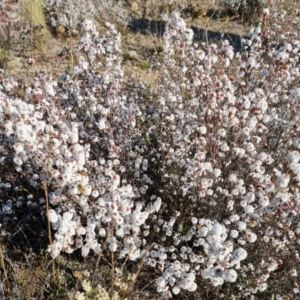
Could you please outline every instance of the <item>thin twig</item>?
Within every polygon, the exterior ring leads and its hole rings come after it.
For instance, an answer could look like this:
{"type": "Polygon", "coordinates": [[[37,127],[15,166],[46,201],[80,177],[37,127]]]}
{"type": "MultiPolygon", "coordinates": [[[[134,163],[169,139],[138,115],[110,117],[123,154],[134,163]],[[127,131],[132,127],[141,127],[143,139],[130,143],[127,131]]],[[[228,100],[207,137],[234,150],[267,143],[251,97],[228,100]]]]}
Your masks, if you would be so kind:
{"type": "Polygon", "coordinates": [[[6,269],[4,261],[4,257],[2,249],[2,245],[0,245],[0,258],[1,266],[3,270],[4,276],[7,281],[7,278],[8,280],[7,275],[6,269]]]}
{"type": "Polygon", "coordinates": [[[134,276],[132,278],[129,282],[128,284],[128,288],[120,296],[121,299],[126,299],[129,294],[133,291],[133,288],[138,277],[144,265],[144,262],[145,254],[144,254],[139,261],[137,265],[136,271],[134,272],[134,276]]]}
{"type": "Polygon", "coordinates": [[[104,243],[102,247],[102,249],[99,254],[97,259],[95,267],[94,274],[96,273],[96,270],[98,270],[99,264],[101,259],[103,255],[103,252],[106,246],[107,242],[107,240],[108,236],[107,236],[104,243]]]}
{"type": "MultiPolygon", "coordinates": [[[[47,182],[48,176],[50,172],[49,171],[49,166],[50,148],[50,144],[48,144],[48,152],[46,164],[46,172],[45,177],[43,182],[44,192],[45,192],[46,208],[47,223],[48,231],[48,237],[50,245],[51,250],[52,252],[53,243],[51,233],[51,224],[49,218],[49,207],[50,209],[49,202],[48,191],[47,182]]],[[[52,269],[53,281],[55,282],[56,278],[57,280],[55,265],[55,261],[52,257],[52,269]]],[[[57,289],[55,286],[54,299],[56,300],[57,298],[57,289]]]]}
{"type": "Polygon", "coordinates": [[[132,252],[134,250],[131,250],[128,254],[124,262],[121,267],[121,271],[123,274],[123,270],[129,258],[129,256],[132,252]]]}
{"type": "MultiPolygon", "coordinates": [[[[114,255],[114,251],[111,251],[111,268],[112,266],[111,275],[111,285],[110,294],[109,292],[111,299],[112,297],[114,288],[115,274],[115,266],[114,255]]],[[[113,219],[112,218],[112,223],[110,236],[113,237],[114,233],[115,220],[113,219]]]]}

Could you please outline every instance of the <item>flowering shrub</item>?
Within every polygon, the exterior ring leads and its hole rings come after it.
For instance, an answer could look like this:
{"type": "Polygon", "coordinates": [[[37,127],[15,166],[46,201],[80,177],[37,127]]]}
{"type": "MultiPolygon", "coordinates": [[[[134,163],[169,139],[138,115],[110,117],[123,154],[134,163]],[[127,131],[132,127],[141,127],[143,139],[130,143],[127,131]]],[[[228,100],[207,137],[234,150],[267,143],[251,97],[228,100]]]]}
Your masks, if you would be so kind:
{"type": "Polygon", "coordinates": [[[78,30],[80,26],[85,19],[96,19],[101,21],[105,21],[114,20],[117,22],[125,23],[128,18],[122,8],[122,1],[112,1],[114,0],[104,1],[90,0],[88,1],[84,0],[80,0],[75,2],[72,0],[63,0],[65,1],[57,0],[45,0],[43,2],[45,10],[49,17],[51,26],[56,27],[61,25],[69,29],[72,34],[78,34],[78,30]]]}
{"type": "MultiPolygon", "coordinates": [[[[202,295],[199,286],[224,296],[252,297],[267,290],[282,293],[283,289],[279,284],[283,273],[289,282],[285,282],[284,293],[299,293],[300,196],[299,191],[299,143],[299,66],[300,44],[295,35],[298,19],[298,10],[291,15],[290,26],[283,34],[284,15],[264,9],[263,16],[264,26],[251,29],[251,38],[243,41],[245,50],[237,54],[225,39],[220,45],[199,45],[193,42],[193,31],[187,28],[178,11],[172,12],[163,40],[163,55],[153,68],[159,78],[153,87],[124,80],[121,57],[121,37],[112,24],[106,23],[101,35],[91,20],[83,21],[84,33],[77,48],[79,64],[74,68],[75,78],[63,75],[59,84],[48,74],[40,72],[31,86],[25,87],[25,95],[21,100],[16,94],[21,87],[11,78],[2,78],[0,87],[1,165],[14,176],[20,173],[34,194],[25,198],[23,194],[2,202],[1,216],[12,214],[15,209],[25,205],[37,209],[42,208],[49,200],[50,208],[46,215],[53,229],[54,239],[47,249],[54,259],[63,252],[71,253],[79,249],[84,257],[94,253],[111,261],[112,267],[124,268],[130,261],[137,262],[138,268],[128,287],[128,292],[143,268],[156,268],[158,274],[155,279],[157,292],[164,296],[196,291],[202,295]]],[[[11,182],[1,182],[2,194],[7,195],[11,182]]],[[[21,192],[16,185],[15,193],[21,192]]]]}
{"type": "Polygon", "coordinates": [[[238,13],[242,19],[244,23],[253,24],[258,21],[261,14],[264,6],[267,5],[268,1],[266,0],[221,0],[221,4],[226,8],[234,11],[238,13]]]}

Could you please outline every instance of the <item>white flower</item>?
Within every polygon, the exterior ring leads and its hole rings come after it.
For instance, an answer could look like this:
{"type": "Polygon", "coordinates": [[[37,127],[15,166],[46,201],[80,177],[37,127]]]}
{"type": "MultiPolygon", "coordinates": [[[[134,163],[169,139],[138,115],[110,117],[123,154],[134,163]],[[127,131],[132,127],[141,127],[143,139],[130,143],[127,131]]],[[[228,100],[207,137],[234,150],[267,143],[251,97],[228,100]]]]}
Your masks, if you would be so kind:
{"type": "Polygon", "coordinates": [[[177,18],[173,18],[172,23],[172,24],[174,27],[174,28],[178,30],[182,30],[182,31],[186,29],[186,25],[185,21],[181,18],[179,17],[175,17],[177,18]]]}
{"type": "Polygon", "coordinates": [[[237,238],[239,233],[238,231],[233,229],[232,231],[231,229],[230,236],[233,238],[237,238]]]}
{"type": "Polygon", "coordinates": [[[201,274],[204,279],[207,279],[211,277],[212,273],[213,272],[209,269],[203,269],[201,273],[201,274]]]}
{"type": "Polygon", "coordinates": [[[60,242],[54,241],[52,245],[49,245],[49,246],[47,250],[51,255],[53,259],[57,257],[60,253],[62,249],[62,244],[60,242]]]}
{"type": "Polygon", "coordinates": [[[245,249],[241,248],[238,248],[234,250],[232,255],[234,259],[234,260],[239,261],[246,259],[247,255],[247,251],[245,249]]]}
{"type": "Polygon", "coordinates": [[[63,219],[65,219],[67,221],[71,221],[73,217],[73,212],[71,211],[66,211],[68,212],[64,212],[63,215],[63,219]]]}
{"type": "Polygon", "coordinates": [[[270,227],[268,227],[265,232],[265,233],[267,236],[271,236],[274,232],[274,229],[270,227]]]}
{"type": "Polygon", "coordinates": [[[267,268],[268,272],[272,272],[273,271],[278,267],[278,263],[275,261],[273,262],[271,262],[268,266],[267,268]]]}
{"type": "Polygon", "coordinates": [[[268,287],[269,286],[265,283],[261,283],[260,285],[259,283],[257,287],[260,292],[261,292],[265,291],[268,287]]]}
{"type": "Polygon", "coordinates": [[[237,272],[235,270],[231,269],[225,271],[223,277],[225,278],[223,279],[229,282],[235,282],[237,278],[237,272]]]}
{"type": "Polygon", "coordinates": [[[172,289],[172,293],[175,295],[179,294],[180,292],[180,288],[178,286],[174,286],[172,289]]]}
{"type": "Polygon", "coordinates": [[[243,201],[240,201],[240,206],[244,208],[247,206],[247,202],[245,200],[241,200],[243,201]]]}
{"type": "Polygon", "coordinates": [[[197,284],[194,282],[193,282],[188,289],[189,292],[193,292],[197,290],[197,284]]]}
{"type": "Polygon", "coordinates": [[[214,171],[213,172],[215,177],[217,178],[221,175],[222,171],[219,169],[214,169],[214,171]]]}
{"type": "Polygon", "coordinates": [[[192,29],[186,29],[184,33],[184,38],[186,39],[187,43],[187,44],[191,44],[193,39],[194,33],[192,29]]]}
{"type": "Polygon", "coordinates": [[[56,223],[58,220],[58,216],[55,211],[56,210],[50,209],[48,212],[48,217],[50,222],[52,223],[56,223]]]}
{"type": "Polygon", "coordinates": [[[91,194],[92,190],[92,189],[91,185],[86,185],[84,189],[83,195],[84,193],[85,196],[89,196],[91,194]]]}
{"type": "Polygon", "coordinates": [[[228,180],[232,182],[236,182],[237,181],[237,177],[235,173],[234,175],[233,173],[229,175],[228,180]]]}
{"type": "Polygon", "coordinates": [[[28,58],[27,61],[26,61],[29,66],[31,66],[35,64],[35,60],[32,58],[28,58]]]}
{"type": "Polygon", "coordinates": [[[197,232],[198,236],[203,237],[205,237],[206,236],[208,232],[208,228],[205,226],[201,227],[197,232]]]}
{"type": "Polygon", "coordinates": [[[90,281],[85,280],[84,279],[82,283],[82,287],[86,292],[90,292],[92,288],[90,281]]]}
{"type": "Polygon", "coordinates": [[[198,220],[196,219],[198,218],[192,217],[191,221],[193,225],[196,225],[198,220]]]}
{"type": "Polygon", "coordinates": [[[290,276],[295,277],[299,276],[298,275],[297,271],[294,269],[293,268],[290,272],[290,276]]]}
{"type": "Polygon", "coordinates": [[[47,94],[51,96],[55,96],[55,92],[53,83],[51,82],[46,82],[44,88],[45,86],[45,90],[47,94]]]}
{"type": "Polygon", "coordinates": [[[166,282],[164,278],[162,277],[158,277],[156,281],[157,286],[161,288],[165,287],[166,286],[166,282]]]}
{"type": "Polygon", "coordinates": [[[210,232],[210,234],[220,236],[224,231],[225,233],[225,229],[224,225],[221,225],[220,223],[215,223],[212,228],[210,232]]]}
{"type": "Polygon", "coordinates": [[[182,246],[180,250],[183,254],[184,253],[187,251],[187,247],[186,246],[182,246]]]}
{"type": "Polygon", "coordinates": [[[257,235],[249,230],[247,230],[246,233],[246,240],[250,243],[254,243],[257,239],[257,235]]]}
{"type": "Polygon", "coordinates": [[[102,237],[106,236],[106,232],[104,228],[102,228],[99,230],[99,234],[101,238],[102,237]]]}
{"type": "Polygon", "coordinates": [[[82,226],[79,227],[79,229],[78,227],[76,231],[78,235],[82,235],[86,234],[86,231],[84,227],[82,226]]]}
{"type": "Polygon", "coordinates": [[[263,196],[262,194],[259,199],[259,205],[263,207],[267,207],[269,204],[269,198],[265,195],[263,196]]]}
{"type": "Polygon", "coordinates": [[[82,25],[84,30],[87,31],[91,31],[93,28],[93,21],[91,20],[85,20],[82,25]]]}
{"type": "Polygon", "coordinates": [[[99,195],[99,191],[97,190],[93,190],[91,195],[95,198],[97,198],[99,195]]]}
{"type": "Polygon", "coordinates": [[[276,184],[282,188],[284,188],[288,187],[289,182],[290,180],[290,176],[286,174],[281,174],[278,178],[276,182],[276,184]]]}
{"type": "Polygon", "coordinates": [[[75,299],[78,300],[85,300],[86,298],[85,299],[85,294],[81,292],[77,291],[75,295],[75,299]]]}
{"type": "Polygon", "coordinates": [[[216,287],[217,286],[219,286],[223,284],[224,280],[223,278],[219,277],[212,277],[211,279],[210,277],[211,284],[216,287]]]}
{"type": "Polygon", "coordinates": [[[81,253],[83,257],[87,257],[90,251],[90,247],[87,245],[83,245],[81,249],[81,253]]]}
{"type": "Polygon", "coordinates": [[[254,207],[250,205],[246,205],[244,208],[245,213],[248,214],[253,214],[254,210],[254,207]]]}
{"type": "Polygon", "coordinates": [[[227,204],[227,208],[230,212],[231,211],[233,210],[234,202],[233,200],[229,200],[227,204]]]}
{"type": "Polygon", "coordinates": [[[69,194],[72,195],[77,195],[79,193],[77,185],[70,185],[68,191],[69,194]]]}
{"type": "Polygon", "coordinates": [[[22,159],[19,157],[15,156],[13,159],[14,163],[18,166],[21,166],[23,163],[22,159]]]}
{"type": "Polygon", "coordinates": [[[239,231],[243,231],[246,230],[247,226],[247,224],[245,222],[239,221],[237,224],[239,231]]]}
{"type": "Polygon", "coordinates": [[[177,249],[173,246],[170,246],[168,250],[170,251],[168,252],[173,252],[177,249]]]}
{"type": "Polygon", "coordinates": [[[21,143],[16,143],[16,145],[15,143],[13,147],[14,149],[17,153],[22,153],[24,150],[24,145],[21,143]]]}
{"type": "Polygon", "coordinates": [[[202,127],[201,125],[199,129],[198,129],[201,134],[205,135],[207,133],[207,129],[206,126],[202,125],[202,127]]]}
{"type": "Polygon", "coordinates": [[[162,202],[161,198],[159,196],[153,204],[153,207],[156,212],[158,212],[160,209],[162,202]]]}
{"type": "Polygon", "coordinates": [[[98,128],[101,130],[107,129],[106,128],[106,120],[103,118],[99,120],[98,124],[98,128]]]}
{"type": "Polygon", "coordinates": [[[269,14],[269,8],[264,8],[263,10],[263,14],[269,16],[270,12],[269,14]]]}

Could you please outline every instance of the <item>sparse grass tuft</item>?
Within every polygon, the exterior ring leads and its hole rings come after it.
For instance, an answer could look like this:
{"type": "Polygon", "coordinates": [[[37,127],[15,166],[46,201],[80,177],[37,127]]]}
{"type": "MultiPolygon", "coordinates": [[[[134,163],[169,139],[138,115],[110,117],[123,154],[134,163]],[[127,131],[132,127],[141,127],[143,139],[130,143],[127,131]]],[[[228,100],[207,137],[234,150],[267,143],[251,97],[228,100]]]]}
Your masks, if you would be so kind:
{"type": "Polygon", "coordinates": [[[26,16],[32,26],[40,26],[40,25],[44,27],[46,26],[45,19],[42,7],[42,4],[40,0],[22,0],[21,3],[21,5],[26,16]]]}
{"type": "Polygon", "coordinates": [[[46,27],[46,23],[41,0],[23,0],[20,2],[22,10],[22,14],[29,23],[31,28],[31,40],[35,47],[40,50],[44,52],[46,43],[49,39],[49,33],[46,27]]]}
{"type": "Polygon", "coordinates": [[[150,62],[146,60],[142,60],[140,64],[140,67],[143,69],[149,69],[150,67],[150,62]]]}
{"type": "Polygon", "coordinates": [[[6,52],[4,48],[0,47],[0,67],[3,68],[5,64],[6,56],[6,52]]]}

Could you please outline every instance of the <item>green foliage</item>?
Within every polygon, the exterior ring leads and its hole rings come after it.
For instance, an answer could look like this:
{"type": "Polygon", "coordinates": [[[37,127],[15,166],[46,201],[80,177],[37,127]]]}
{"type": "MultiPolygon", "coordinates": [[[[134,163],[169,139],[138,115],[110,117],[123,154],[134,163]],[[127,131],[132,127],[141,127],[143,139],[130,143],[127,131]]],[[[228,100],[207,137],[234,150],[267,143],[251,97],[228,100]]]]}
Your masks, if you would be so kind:
{"type": "Polygon", "coordinates": [[[162,54],[163,52],[163,48],[160,44],[157,48],[156,46],[156,51],[158,55],[162,54]]]}
{"type": "Polygon", "coordinates": [[[0,47],[0,62],[6,59],[6,53],[4,49],[0,47]]]}
{"type": "Polygon", "coordinates": [[[271,300],[275,300],[275,295],[273,294],[272,293],[271,300]]]}
{"type": "Polygon", "coordinates": [[[143,69],[149,69],[150,67],[150,62],[145,60],[142,60],[140,64],[140,67],[143,69]]]}
{"type": "Polygon", "coordinates": [[[71,53],[69,48],[66,46],[64,46],[60,53],[58,55],[59,57],[63,57],[69,55],[71,54],[69,53],[71,53]]]}
{"type": "Polygon", "coordinates": [[[4,68],[6,60],[6,52],[4,48],[0,47],[0,68],[4,68]]]}

